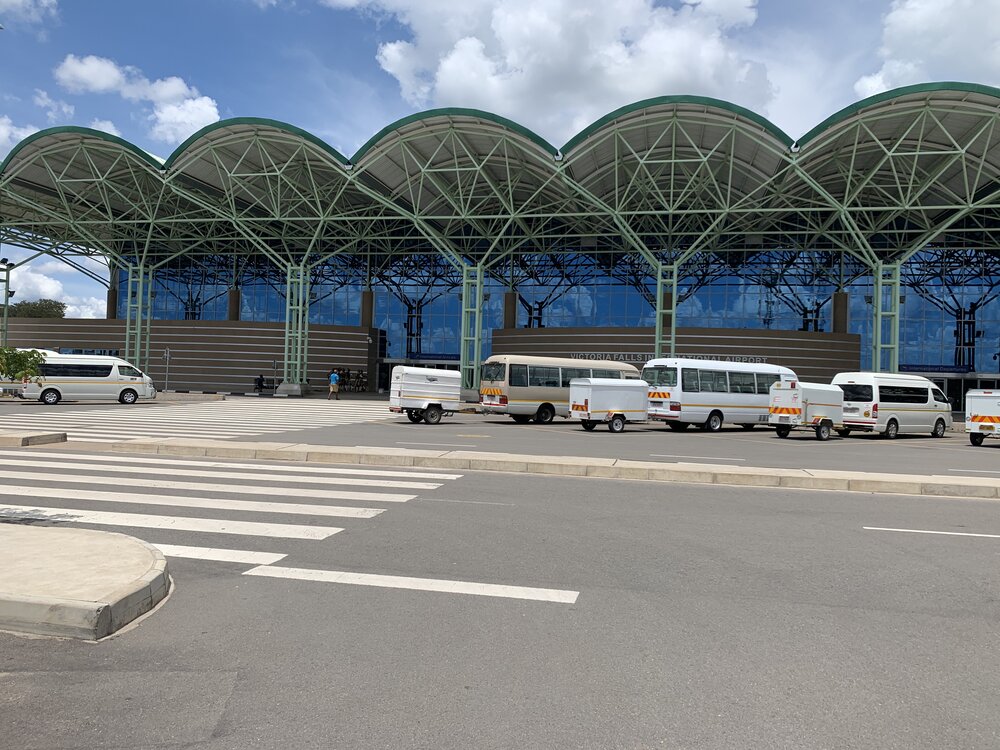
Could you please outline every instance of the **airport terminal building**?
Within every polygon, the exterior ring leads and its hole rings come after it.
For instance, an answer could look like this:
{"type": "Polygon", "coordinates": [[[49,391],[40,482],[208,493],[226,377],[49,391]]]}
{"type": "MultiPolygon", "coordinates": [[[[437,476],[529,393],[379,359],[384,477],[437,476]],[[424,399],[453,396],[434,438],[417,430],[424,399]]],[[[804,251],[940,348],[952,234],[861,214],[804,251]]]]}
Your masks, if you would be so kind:
{"type": "MultiPolygon", "coordinates": [[[[385,127],[349,158],[309,133],[284,123],[248,118],[221,121],[193,135],[163,163],[120,138],[80,127],[51,128],[17,144],[0,168],[0,241],[64,260],[91,274],[88,258],[99,257],[111,266],[107,320],[4,320],[4,336],[10,345],[121,353],[171,389],[247,391],[259,374],[291,391],[323,381],[331,366],[352,370],[360,387],[379,388],[395,363],[419,363],[460,368],[467,388],[478,385],[478,363],[491,353],[555,354],[636,362],[668,354],[776,363],[791,367],[805,378],[828,379],[834,372],[859,368],[927,374],[955,397],[971,386],[996,387],[1000,378],[1000,256],[997,239],[1000,198],[1000,90],[963,83],[933,83],[894,90],[849,106],[795,140],[752,111],[718,100],[681,95],[642,101],[607,114],[559,148],[514,122],[478,110],[446,109],[419,113],[385,127]]],[[[11,264],[0,264],[0,281],[7,285],[11,264]]]]}

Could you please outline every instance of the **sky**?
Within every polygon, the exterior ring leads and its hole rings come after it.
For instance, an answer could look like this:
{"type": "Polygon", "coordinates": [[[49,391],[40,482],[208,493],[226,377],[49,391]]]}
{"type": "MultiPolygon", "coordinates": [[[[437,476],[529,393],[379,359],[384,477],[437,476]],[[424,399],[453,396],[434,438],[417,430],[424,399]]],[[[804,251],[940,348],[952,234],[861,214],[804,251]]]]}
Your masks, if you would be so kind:
{"type": "MultiPolygon", "coordinates": [[[[417,111],[446,105],[492,111],[527,126],[558,147],[605,113],[631,102],[659,95],[694,94],[727,100],[760,113],[794,138],[860,98],[912,83],[948,80],[1000,85],[1000,0],[473,0],[0,0],[0,158],[33,131],[61,125],[87,126],[115,133],[157,156],[166,157],[190,134],[219,119],[244,116],[274,118],[310,131],[348,156],[385,125],[417,111]]],[[[43,258],[13,271],[17,300],[49,297],[67,301],[70,317],[104,316],[104,289],[77,271],[43,258]]],[[[18,261],[25,253],[4,245],[0,254],[18,261]]]]}

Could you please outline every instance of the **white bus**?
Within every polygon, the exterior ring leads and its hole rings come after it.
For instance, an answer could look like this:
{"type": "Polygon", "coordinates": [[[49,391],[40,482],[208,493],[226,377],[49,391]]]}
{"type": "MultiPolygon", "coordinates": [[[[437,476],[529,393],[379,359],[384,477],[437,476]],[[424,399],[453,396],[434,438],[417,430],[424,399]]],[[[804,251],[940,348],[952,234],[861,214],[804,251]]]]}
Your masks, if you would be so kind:
{"type": "Polygon", "coordinates": [[[575,378],[639,379],[638,369],[632,365],[610,361],[511,355],[495,355],[487,359],[481,369],[480,402],[483,414],[508,414],[520,425],[533,420],[539,424],[550,424],[556,415],[569,418],[569,393],[570,381],[575,378]]]}
{"type": "Polygon", "coordinates": [[[769,389],[773,382],[791,382],[797,380],[796,374],[789,368],[771,364],[676,358],[652,359],[642,369],[642,379],[649,383],[649,419],[663,421],[672,429],[681,430],[694,423],[711,432],[719,431],[724,423],[734,423],[750,430],[758,424],[767,424],[769,415],[769,389]]]}
{"type": "Polygon", "coordinates": [[[844,425],[839,434],[846,437],[853,430],[877,432],[891,440],[901,433],[925,433],[941,439],[952,424],[951,404],[937,386],[925,377],[912,375],[864,372],[837,373],[831,382],[844,390],[844,425]]]}
{"type": "Polygon", "coordinates": [[[125,360],[108,356],[66,355],[43,351],[45,362],[40,366],[41,374],[28,380],[22,387],[22,397],[30,399],[36,399],[48,405],[54,405],[63,400],[73,401],[94,400],[117,400],[123,404],[132,404],[141,399],[154,399],[157,393],[150,378],[125,360]]]}

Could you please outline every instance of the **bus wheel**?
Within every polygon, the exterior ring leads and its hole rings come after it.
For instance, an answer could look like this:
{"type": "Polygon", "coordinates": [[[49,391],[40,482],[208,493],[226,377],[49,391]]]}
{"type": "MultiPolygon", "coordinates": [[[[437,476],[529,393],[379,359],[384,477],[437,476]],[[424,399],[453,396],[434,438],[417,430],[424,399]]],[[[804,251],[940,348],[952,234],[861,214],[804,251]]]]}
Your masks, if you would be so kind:
{"type": "Polygon", "coordinates": [[[885,431],[881,434],[884,439],[897,439],[899,427],[896,420],[891,420],[887,423],[885,431]]]}
{"type": "Polygon", "coordinates": [[[745,430],[752,430],[757,425],[754,423],[744,423],[740,425],[740,427],[745,430]]]}
{"type": "Polygon", "coordinates": [[[423,419],[429,425],[435,425],[440,423],[442,416],[442,412],[440,408],[434,405],[433,405],[424,410],[423,419]]]}
{"type": "Polygon", "coordinates": [[[620,433],[624,431],[625,427],[625,418],[620,415],[615,415],[608,423],[609,430],[613,433],[620,433]]]}
{"type": "Polygon", "coordinates": [[[691,423],[683,422],[668,422],[667,424],[669,428],[675,431],[682,431],[688,429],[691,423]]]}
{"type": "Polygon", "coordinates": [[[584,430],[589,431],[593,431],[596,426],[596,422],[589,420],[582,420],[581,423],[584,430]]]}
{"type": "Polygon", "coordinates": [[[61,399],[59,392],[53,389],[47,389],[41,393],[40,400],[47,405],[57,405],[61,399]]]}
{"type": "Polygon", "coordinates": [[[723,423],[723,415],[717,411],[713,411],[704,424],[704,429],[709,432],[717,432],[721,430],[723,423]]]}
{"type": "Polygon", "coordinates": [[[789,436],[791,429],[787,426],[779,426],[774,429],[778,438],[786,438],[789,436]]]}
{"type": "Polygon", "coordinates": [[[844,438],[848,437],[851,433],[851,428],[843,428],[835,430],[840,437],[844,438]]]}
{"type": "Polygon", "coordinates": [[[969,433],[969,436],[971,445],[978,447],[982,445],[985,437],[983,433],[969,433]]]}
{"type": "Polygon", "coordinates": [[[119,398],[119,402],[123,404],[129,405],[133,404],[137,401],[138,397],[136,392],[130,389],[126,389],[120,394],[119,398]]]}
{"type": "Polygon", "coordinates": [[[939,419],[935,423],[931,436],[935,438],[944,438],[946,430],[946,425],[944,420],[939,419]]]}
{"type": "Polygon", "coordinates": [[[831,426],[826,423],[818,425],[815,429],[816,438],[821,441],[825,441],[829,439],[831,435],[831,426]]]}
{"type": "Polygon", "coordinates": [[[516,414],[511,416],[515,423],[520,424],[526,424],[530,422],[533,416],[529,415],[516,414]]]}
{"type": "Polygon", "coordinates": [[[535,416],[535,422],[539,424],[551,424],[555,416],[555,409],[549,404],[542,404],[539,408],[535,416]]]}
{"type": "Polygon", "coordinates": [[[410,409],[406,411],[407,418],[413,423],[417,423],[423,420],[423,414],[418,412],[417,410],[410,409]]]}

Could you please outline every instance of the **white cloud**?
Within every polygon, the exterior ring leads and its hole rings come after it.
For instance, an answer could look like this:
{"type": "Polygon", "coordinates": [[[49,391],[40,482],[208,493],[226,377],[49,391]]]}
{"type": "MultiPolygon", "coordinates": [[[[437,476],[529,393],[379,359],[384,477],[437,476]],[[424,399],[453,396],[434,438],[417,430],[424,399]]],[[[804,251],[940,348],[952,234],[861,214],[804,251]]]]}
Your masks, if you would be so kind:
{"type": "Polygon", "coordinates": [[[410,37],[381,45],[376,56],[381,66],[398,81],[403,98],[414,107],[465,106],[496,112],[533,128],[558,144],[608,111],[641,99],[666,94],[695,93],[733,101],[758,111],[764,111],[773,94],[765,67],[742,54],[736,37],[757,20],[756,0],[684,0],[676,7],[658,6],[651,0],[608,0],[600,4],[566,0],[463,0],[323,0],[328,7],[387,15],[410,29],[410,37]]]}
{"type": "Polygon", "coordinates": [[[150,126],[149,137],[174,145],[201,128],[219,119],[218,107],[214,99],[202,95],[180,77],[172,76],[151,81],[137,68],[130,66],[120,66],[112,60],[92,55],[80,57],[70,53],[54,71],[57,82],[66,90],[76,93],[117,93],[128,101],[147,102],[153,107],[149,115],[150,126]]]}
{"type": "Polygon", "coordinates": [[[897,87],[946,77],[950,80],[975,81],[994,84],[1000,83],[1000,28],[995,24],[1000,11],[1000,0],[894,0],[883,20],[882,43],[879,52],[882,62],[880,70],[857,79],[854,88],[858,96],[864,97],[897,87]],[[939,71],[948,71],[944,77],[939,71]]]}
{"type": "Polygon", "coordinates": [[[0,0],[0,15],[6,20],[11,18],[31,23],[38,23],[48,18],[55,17],[58,9],[57,0],[0,0]]]}
{"type": "Polygon", "coordinates": [[[121,136],[121,132],[119,130],[111,120],[103,119],[93,119],[89,125],[90,128],[97,130],[103,131],[116,136],[121,136]]]}
{"type": "Polygon", "coordinates": [[[41,269],[52,270],[50,264],[58,262],[50,260],[35,264],[30,264],[12,269],[10,287],[16,292],[13,302],[43,299],[53,299],[67,304],[66,313],[67,318],[97,318],[104,317],[106,313],[106,299],[93,296],[78,296],[68,293],[60,280],[53,278],[41,269]]]}
{"type": "Polygon", "coordinates": [[[46,116],[50,123],[71,118],[75,112],[74,106],[61,100],[53,100],[46,91],[39,89],[35,89],[35,93],[33,99],[34,104],[39,107],[46,110],[46,116]]]}
{"type": "Polygon", "coordinates": [[[90,297],[69,297],[61,301],[66,302],[66,318],[102,318],[106,317],[107,302],[106,298],[90,297]]]}
{"type": "Polygon", "coordinates": [[[9,116],[5,115],[0,115],[0,158],[5,157],[10,150],[20,141],[30,135],[38,131],[38,128],[32,125],[20,126],[15,125],[9,116]]]}

